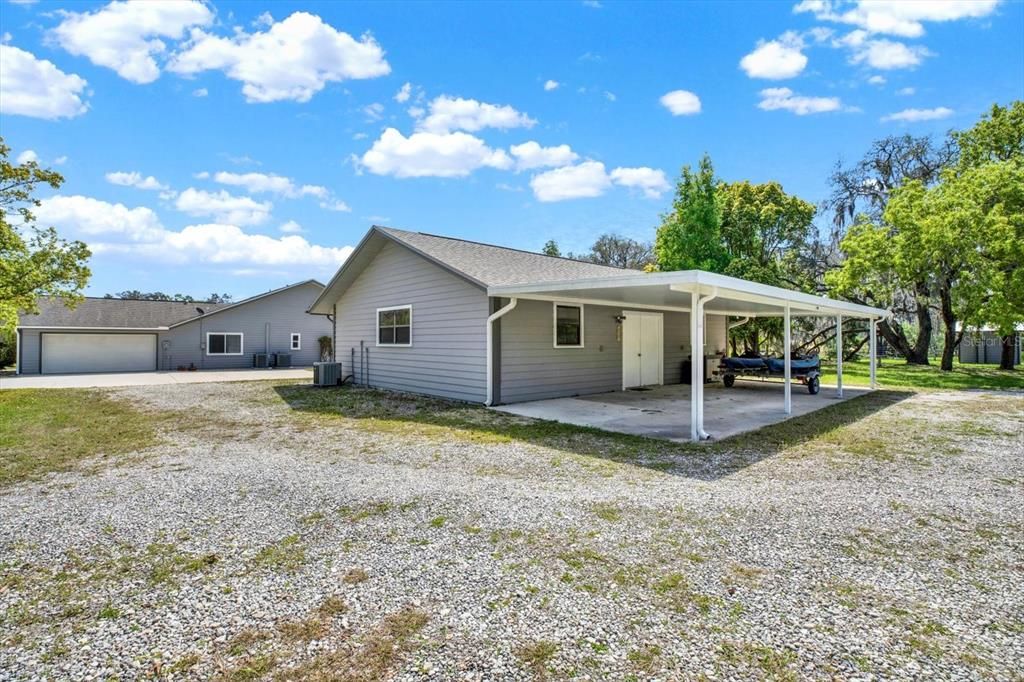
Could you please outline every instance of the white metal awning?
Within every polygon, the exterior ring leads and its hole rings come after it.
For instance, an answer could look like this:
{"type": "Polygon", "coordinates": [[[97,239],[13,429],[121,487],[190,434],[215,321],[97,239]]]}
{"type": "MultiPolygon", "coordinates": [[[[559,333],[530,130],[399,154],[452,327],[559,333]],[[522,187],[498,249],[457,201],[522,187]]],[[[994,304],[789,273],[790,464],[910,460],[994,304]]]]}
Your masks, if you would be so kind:
{"type": "Polygon", "coordinates": [[[693,293],[716,296],[708,305],[705,313],[739,316],[781,316],[788,305],[792,316],[837,316],[871,319],[889,318],[891,314],[888,310],[866,306],[698,270],[632,274],[621,276],[544,282],[488,287],[488,296],[532,298],[614,306],[623,305],[689,312],[693,293]]]}

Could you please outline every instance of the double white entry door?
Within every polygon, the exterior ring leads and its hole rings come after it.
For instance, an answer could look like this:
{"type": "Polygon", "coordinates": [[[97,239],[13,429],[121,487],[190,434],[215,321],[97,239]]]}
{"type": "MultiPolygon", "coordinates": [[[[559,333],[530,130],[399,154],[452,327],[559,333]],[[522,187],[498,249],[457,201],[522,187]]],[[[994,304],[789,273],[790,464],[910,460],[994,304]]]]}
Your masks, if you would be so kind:
{"type": "Polygon", "coordinates": [[[664,352],[663,329],[663,314],[654,312],[626,310],[622,312],[625,318],[622,324],[623,337],[622,341],[623,355],[623,389],[641,386],[658,385],[663,384],[663,356],[664,352]]]}

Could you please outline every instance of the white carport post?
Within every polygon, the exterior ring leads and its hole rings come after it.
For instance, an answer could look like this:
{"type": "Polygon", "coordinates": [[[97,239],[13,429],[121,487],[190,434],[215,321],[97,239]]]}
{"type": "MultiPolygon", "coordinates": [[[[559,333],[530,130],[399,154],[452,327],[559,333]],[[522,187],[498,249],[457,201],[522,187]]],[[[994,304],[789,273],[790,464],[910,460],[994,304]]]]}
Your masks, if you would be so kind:
{"type": "Polygon", "coordinates": [[[876,377],[877,351],[876,326],[877,320],[874,318],[869,318],[869,347],[870,369],[870,387],[873,389],[877,388],[876,377]]]}
{"type": "Polygon", "coordinates": [[[791,323],[790,306],[787,302],[784,309],[784,408],[785,414],[790,415],[792,412],[791,389],[791,323]]]}
{"type": "Polygon", "coordinates": [[[701,431],[700,416],[703,398],[703,322],[699,304],[700,292],[696,290],[691,293],[690,317],[691,375],[691,439],[696,442],[701,441],[701,431]]]}
{"type": "Polygon", "coordinates": [[[837,374],[837,397],[843,397],[843,381],[842,377],[843,369],[843,351],[842,328],[842,316],[837,314],[836,321],[837,330],[836,339],[836,352],[837,356],[836,360],[837,374]]]}

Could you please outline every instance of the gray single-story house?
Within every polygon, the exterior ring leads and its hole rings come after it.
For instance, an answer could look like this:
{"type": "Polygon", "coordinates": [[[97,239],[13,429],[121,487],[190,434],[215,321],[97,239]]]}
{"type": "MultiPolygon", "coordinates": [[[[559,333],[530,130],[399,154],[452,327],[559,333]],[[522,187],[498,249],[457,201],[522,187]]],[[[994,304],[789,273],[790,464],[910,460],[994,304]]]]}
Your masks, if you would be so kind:
{"type": "MultiPolygon", "coordinates": [[[[702,438],[703,379],[726,350],[727,327],[749,317],[805,315],[863,318],[876,321],[889,315],[887,311],[700,271],[646,273],[447,237],[373,226],[310,307],[309,312],[333,318],[336,359],[357,383],[492,405],[598,393],[684,381],[683,362],[692,355],[707,361],[690,363],[693,438],[702,438]]],[[[785,383],[785,410],[790,412],[790,384],[785,383]]]]}
{"type": "Polygon", "coordinates": [[[17,332],[17,374],[56,374],[118,372],[169,371],[182,368],[225,369],[253,367],[255,353],[289,354],[291,366],[307,366],[320,359],[319,337],[332,334],[330,320],[305,312],[323,291],[323,284],[311,279],[228,304],[88,298],[72,309],[58,299],[41,299],[39,314],[21,316],[17,332]]]}
{"type": "MultiPolygon", "coordinates": [[[[1002,353],[1002,336],[994,329],[987,327],[978,329],[968,328],[961,340],[959,347],[959,359],[961,363],[970,364],[1000,364],[1002,353]]],[[[1012,361],[1014,365],[1019,365],[1021,361],[1021,353],[1024,342],[1024,326],[1019,326],[1015,329],[1012,361]]]]}

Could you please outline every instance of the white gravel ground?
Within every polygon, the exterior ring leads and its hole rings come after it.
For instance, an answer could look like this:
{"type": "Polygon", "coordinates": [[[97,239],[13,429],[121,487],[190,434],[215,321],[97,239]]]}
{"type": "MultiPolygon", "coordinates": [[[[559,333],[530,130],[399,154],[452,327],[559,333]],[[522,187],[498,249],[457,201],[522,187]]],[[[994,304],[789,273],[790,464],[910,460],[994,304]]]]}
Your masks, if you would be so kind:
{"type": "Polygon", "coordinates": [[[296,414],[269,383],[118,388],[110,394],[144,408],[213,413],[224,424],[170,428],[165,443],[128,464],[106,466],[97,473],[71,472],[0,489],[0,680],[311,677],[318,660],[325,679],[785,679],[1024,679],[1024,395],[1008,393],[955,392],[916,394],[852,425],[792,448],[734,458],[714,449],[642,465],[607,460],[572,444],[559,447],[471,438],[462,433],[296,414]],[[411,609],[426,616],[426,624],[391,636],[388,616],[411,609]],[[348,609],[326,616],[317,611],[330,595],[343,598],[348,609]],[[298,634],[285,623],[305,619],[311,632],[298,634]]]}

